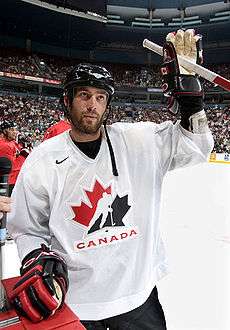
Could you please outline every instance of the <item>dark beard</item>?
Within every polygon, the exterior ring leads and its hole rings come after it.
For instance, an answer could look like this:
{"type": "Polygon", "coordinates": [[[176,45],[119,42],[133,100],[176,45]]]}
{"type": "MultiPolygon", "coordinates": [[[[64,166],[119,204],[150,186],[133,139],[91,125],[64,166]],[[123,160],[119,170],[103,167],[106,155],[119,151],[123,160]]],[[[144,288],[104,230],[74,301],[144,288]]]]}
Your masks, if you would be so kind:
{"type": "Polygon", "coordinates": [[[93,134],[97,133],[100,129],[102,125],[104,120],[108,113],[107,110],[106,110],[99,121],[96,122],[93,126],[84,122],[84,116],[81,117],[80,120],[74,120],[74,117],[73,119],[70,112],[70,118],[71,122],[76,130],[81,133],[88,134],[93,134]]]}

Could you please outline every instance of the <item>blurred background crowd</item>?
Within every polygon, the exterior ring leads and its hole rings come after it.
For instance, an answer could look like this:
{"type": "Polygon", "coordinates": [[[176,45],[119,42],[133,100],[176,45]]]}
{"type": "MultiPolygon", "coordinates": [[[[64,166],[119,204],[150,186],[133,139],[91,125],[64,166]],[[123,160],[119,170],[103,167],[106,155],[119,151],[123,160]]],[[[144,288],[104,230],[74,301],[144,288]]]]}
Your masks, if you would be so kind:
{"type": "MultiPolygon", "coordinates": [[[[54,56],[50,56],[43,54],[37,54],[29,55],[24,51],[16,49],[2,49],[0,56],[0,71],[9,72],[19,74],[30,75],[32,76],[58,80],[62,82],[67,72],[73,68],[73,66],[83,61],[74,60],[70,58],[65,58],[54,56]]],[[[114,79],[117,86],[138,87],[161,87],[160,65],[155,65],[147,66],[131,64],[97,63],[104,66],[113,73],[114,79]]],[[[217,64],[206,66],[206,67],[211,70],[218,73],[228,79],[230,79],[230,64],[217,64]]],[[[207,81],[204,81],[204,87],[212,87],[213,85],[207,81]]]]}
{"type": "MultiPolygon", "coordinates": [[[[63,114],[62,109],[59,103],[59,97],[53,97],[41,95],[33,95],[27,91],[21,92],[10,90],[10,91],[0,91],[0,121],[7,120],[14,121],[17,125],[18,131],[25,136],[33,147],[37,145],[42,141],[44,134],[48,127],[59,121],[63,114]]],[[[78,61],[64,58],[53,57],[46,55],[28,55],[24,52],[12,49],[3,49],[1,53],[0,62],[0,71],[4,72],[58,80],[61,82],[66,74],[78,61]]],[[[151,121],[158,123],[167,120],[175,121],[177,118],[168,112],[159,100],[157,102],[153,100],[154,106],[151,106],[151,100],[146,104],[142,104],[133,97],[123,100],[119,100],[119,97],[115,97],[109,119],[109,123],[120,121],[126,122],[151,121]]],[[[148,66],[128,64],[110,64],[99,63],[108,68],[113,74],[115,79],[116,87],[131,87],[159,88],[161,85],[161,81],[159,65],[148,66]]],[[[210,100],[205,106],[210,128],[215,138],[215,144],[214,151],[218,153],[230,153],[230,132],[229,128],[230,112],[230,105],[217,103],[215,98],[210,100]]],[[[209,67],[213,70],[222,74],[227,78],[230,78],[230,65],[224,64],[209,67]]],[[[210,83],[204,82],[204,88],[213,87],[210,83]]]]}
{"type": "MultiPolygon", "coordinates": [[[[59,99],[41,96],[37,97],[29,96],[6,95],[0,95],[0,121],[5,120],[13,120],[17,125],[18,131],[25,135],[34,147],[42,141],[46,129],[55,123],[59,121],[62,116],[62,110],[59,104],[59,99]]],[[[112,105],[112,110],[109,119],[109,123],[120,121],[127,122],[150,121],[158,123],[168,120],[174,121],[177,119],[161,106],[157,109],[152,110],[151,107],[146,108],[145,105],[140,105],[133,103],[135,104],[112,105]]],[[[209,122],[209,126],[214,136],[215,142],[215,151],[218,153],[230,153],[230,133],[229,129],[230,115],[230,105],[222,107],[217,105],[215,106],[206,106],[206,111],[209,122]]]]}

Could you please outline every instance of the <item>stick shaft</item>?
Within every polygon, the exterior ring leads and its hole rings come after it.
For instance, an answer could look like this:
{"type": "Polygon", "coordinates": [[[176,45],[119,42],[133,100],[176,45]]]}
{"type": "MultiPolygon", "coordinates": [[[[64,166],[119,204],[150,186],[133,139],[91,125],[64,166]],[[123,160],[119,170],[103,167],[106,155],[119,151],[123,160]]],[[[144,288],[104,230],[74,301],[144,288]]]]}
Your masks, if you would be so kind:
{"type": "MultiPolygon", "coordinates": [[[[223,77],[197,64],[192,62],[185,58],[177,54],[179,62],[184,68],[194,72],[209,81],[219,86],[228,91],[230,91],[230,81],[223,77]]],[[[163,56],[163,48],[160,46],[147,39],[144,39],[143,43],[143,47],[147,48],[152,51],[162,56],[163,56]]]]}

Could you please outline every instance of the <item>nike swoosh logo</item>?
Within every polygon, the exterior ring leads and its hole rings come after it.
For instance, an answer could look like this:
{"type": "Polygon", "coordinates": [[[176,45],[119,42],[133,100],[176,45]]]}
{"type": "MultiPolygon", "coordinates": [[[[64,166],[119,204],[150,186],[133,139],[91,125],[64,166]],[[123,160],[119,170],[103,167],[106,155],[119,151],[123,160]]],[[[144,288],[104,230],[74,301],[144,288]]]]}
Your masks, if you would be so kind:
{"type": "Polygon", "coordinates": [[[68,156],[62,160],[58,161],[60,160],[56,160],[56,164],[60,164],[64,162],[65,160],[69,158],[69,156],[68,156]]]}

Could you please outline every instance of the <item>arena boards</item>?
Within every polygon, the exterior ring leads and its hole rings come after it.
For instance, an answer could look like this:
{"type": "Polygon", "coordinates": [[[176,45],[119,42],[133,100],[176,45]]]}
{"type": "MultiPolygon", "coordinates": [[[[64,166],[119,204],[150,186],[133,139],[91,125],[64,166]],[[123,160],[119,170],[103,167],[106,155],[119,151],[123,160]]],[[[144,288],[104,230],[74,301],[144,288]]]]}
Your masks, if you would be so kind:
{"type": "Polygon", "coordinates": [[[227,153],[217,153],[213,152],[210,156],[209,162],[211,163],[215,163],[226,164],[230,165],[230,155],[227,153]]]}

